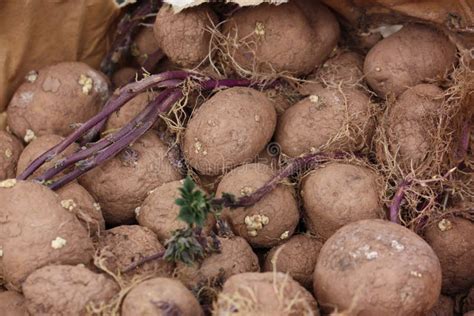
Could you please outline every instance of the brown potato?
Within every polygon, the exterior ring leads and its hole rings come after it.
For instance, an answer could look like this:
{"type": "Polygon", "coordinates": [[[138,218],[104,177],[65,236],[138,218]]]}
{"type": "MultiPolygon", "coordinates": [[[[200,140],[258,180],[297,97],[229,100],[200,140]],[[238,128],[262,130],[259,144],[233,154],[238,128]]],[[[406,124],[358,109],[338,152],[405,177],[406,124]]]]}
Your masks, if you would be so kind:
{"type": "Polygon", "coordinates": [[[309,0],[298,0],[276,6],[271,4],[261,4],[257,6],[243,8],[237,11],[231,17],[224,25],[223,33],[229,38],[227,45],[231,56],[239,66],[248,71],[257,72],[287,72],[293,75],[300,75],[309,73],[326,59],[337,44],[340,31],[338,22],[332,13],[322,4],[309,0]]]}
{"type": "Polygon", "coordinates": [[[441,267],[435,253],[423,239],[409,230],[397,224],[377,219],[359,221],[346,225],[329,238],[320,251],[313,278],[316,297],[325,312],[336,310],[340,313],[355,315],[425,315],[436,303],[440,294],[441,286],[441,267]]]}
{"type": "Polygon", "coordinates": [[[22,289],[26,299],[25,304],[29,312],[33,315],[90,315],[87,311],[88,306],[98,306],[105,303],[113,297],[119,291],[119,287],[113,280],[108,278],[101,274],[92,272],[82,265],[71,266],[69,265],[50,265],[39,269],[29,275],[23,284],[22,289]]]}
{"type": "Polygon", "coordinates": [[[280,144],[283,153],[292,157],[318,150],[324,146],[329,146],[328,150],[349,151],[360,149],[369,141],[372,135],[374,126],[372,117],[373,105],[367,95],[358,89],[347,87],[341,87],[341,90],[331,87],[324,88],[320,87],[313,90],[312,95],[302,100],[286,110],[280,118],[275,135],[276,141],[280,144]]]}
{"type": "MultiPolygon", "coordinates": [[[[147,228],[136,225],[122,225],[105,231],[103,235],[99,238],[99,242],[98,247],[101,257],[105,258],[105,265],[107,269],[115,273],[118,273],[137,261],[144,257],[152,255],[164,250],[164,248],[152,231],[147,228]]],[[[134,275],[141,274],[152,274],[156,276],[170,276],[173,269],[173,264],[162,260],[154,260],[144,264],[137,268],[121,275],[131,279],[134,275]]]]}
{"type": "Polygon", "coordinates": [[[370,168],[345,163],[333,162],[322,166],[306,175],[303,180],[300,193],[304,204],[304,217],[307,228],[314,234],[320,236],[325,240],[327,239],[339,229],[347,224],[364,219],[373,219],[383,217],[382,204],[379,198],[380,186],[377,182],[377,175],[370,168]]]}
{"type": "Polygon", "coordinates": [[[443,219],[426,229],[425,238],[437,255],[440,261],[443,275],[442,286],[443,293],[450,294],[455,294],[467,290],[474,285],[474,241],[472,237],[474,236],[474,223],[466,219],[457,217],[443,219]]]}
{"type": "Polygon", "coordinates": [[[207,257],[202,262],[192,265],[188,265],[178,262],[175,274],[178,279],[189,288],[195,290],[205,285],[212,285],[223,282],[233,275],[245,272],[254,272],[260,269],[257,257],[247,242],[242,237],[237,237],[227,238],[217,237],[220,243],[220,253],[213,253],[207,257]]]}
{"type": "Polygon", "coordinates": [[[138,71],[137,69],[130,67],[123,67],[118,70],[113,74],[111,79],[114,86],[117,87],[121,87],[133,81],[134,81],[135,78],[138,71]]]}
{"type": "Polygon", "coordinates": [[[121,316],[132,316],[139,315],[144,316],[163,315],[200,316],[204,315],[202,309],[194,295],[179,281],[168,278],[153,278],[140,283],[128,293],[123,302],[121,310],[121,316]]]}
{"type": "Polygon", "coordinates": [[[282,244],[271,249],[266,256],[263,267],[263,271],[273,271],[274,269],[279,272],[287,273],[295,280],[308,289],[312,289],[312,277],[319,253],[323,243],[312,236],[305,234],[299,234],[293,236],[282,244]]]}
{"type": "Polygon", "coordinates": [[[208,57],[211,37],[210,28],[217,24],[218,20],[217,16],[208,5],[202,5],[184,10],[175,14],[171,6],[165,4],[160,9],[156,17],[153,30],[157,42],[159,46],[172,62],[186,68],[192,68],[197,66],[208,57]]]}
{"type": "MultiPolygon", "coordinates": [[[[270,192],[258,202],[252,206],[244,208],[226,209],[222,212],[222,217],[228,221],[234,233],[244,238],[254,247],[271,247],[280,243],[292,235],[299,221],[300,216],[293,188],[287,185],[279,184],[275,189],[270,192]]],[[[241,166],[236,168],[224,176],[218,186],[216,196],[221,197],[223,193],[229,193],[237,197],[248,195],[262,186],[273,176],[274,172],[269,166],[259,163],[254,163],[241,166]]]]}
{"type": "Polygon", "coordinates": [[[217,175],[236,166],[254,159],[272,137],[276,123],[276,115],[274,107],[270,100],[262,93],[250,88],[240,87],[235,87],[218,92],[201,106],[189,121],[184,137],[183,151],[189,165],[205,175],[217,175]]]}
{"type": "Polygon", "coordinates": [[[136,36],[132,45],[132,53],[139,65],[144,65],[148,58],[148,56],[154,53],[160,49],[160,47],[154,36],[154,32],[152,27],[143,27],[136,36]]]}
{"type": "Polygon", "coordinates": [[[428,26],[417,24],[406,25],[399,31],[377,43],[369,52],[366,57],[364,64],[364,72],[366,80],[372,89],[381,97],[385,97],[389,94],[393,94],[397,96],[404,92],[408,87],[411,87],[431,79],[438,79],[443,76],[454,65],[456,58],[456,46],[442,33],[428,26]]]}
{"type": "Polygon", "coordinates": [[[474,311],[474,285],[469,291],[462,301],[462,310],[463,312],[474,311]]]}
{"type": "Polygon", "coordinates": [[[14,134],[27,142],[32,135],[40,136],[50,134],[65,136],[72,132],[71,124],[83,123],[98,112],[109,94],[108,87],[108,81],[104,75],[83,63],[77,62],[63,62],[30,72],[26,77],[26,81],[18,88],[11,100],[7,110],[8,125],[14,134]]]}
{"type": "Polygon", "coordinates": [[[145,199],[148,192],[164,183],[183,178],[171,164],[167,156],[167,146],[163,144],[154,132],[150,131],[125,150],[115,157],[87,173],[79,179],[80,184],[84,186],[100,204],[106,223],[114,225],[121,224],[133,223],[135,219],[135,209],[140,206],[145,199]]]}
{"type": "MultiPolygon", "coordinates": [[[[180,208],[175,202],[180,196],[179,188],[181,188],[183,184],[183,180],[179,180],[166,183],[152,190],[143,203],[137,210],[137,220],[140,225],[147,227],[153,231],[157,235],[159,240],[163,243],[170,238],[174,230],[186,228],[187,224],[177,218],[180,210],[180,208]]],[[[205,233],[209,233],[215,225],[215,219],[213,215],[209,214],[205,228],[205,233]]]]}
{"type": "Polygon", "coordinates": [[[454,300],[448,296],[440,295],[438,301],[434,307],[428,312],[427,316],[453,316],[454,314],[454,300]]]}
{"type": "Polygon", "coordinates": [[[2,315],[9,316],[28,316],[27,310],[25,306],[25,301],[24,297],[20,294],[14,291],[6,291],[0,293],[0,310],[2,313],[2,315]]]}
{"type": "Polygon", "coordinates": [[[215,310],[215,315],[226,315],[233,314],[237,311],[240,315],[264,315],[287,316],[312,315],[319,316],[318,305],[313,296],[297,282],[293,280],[290,276],[279,272],[266,272],[264,273],[243,273],[235,275],[228,279],[225,283],[222,291],[219,295],[215,310]]]}
{"type": "Polygon", "coordinates": [[[112,131],[121,128],[134,118],[138,114],[149,104],[156,95],[150,92],[144,92],[139,94],[135,97],[123,105],[120,110],[114,113],[108,118],[105,129],[107,131],[112,131]]]}
{"type": "Polygon", "coordinates": [[[0,233],[0,242],[2,253],[0,264],[3,268],[3,276],[8,285],[13,288],[18,288],[30,273],[43,266],[54,263],[59,264],[75,264],[82,263],[86,264],[90,262],[94,251],[92,243],[86,230],[72,213],[68,212],[61,206],[59,197],[52,191],[38,183],[10,179],[0,182],[0,202],[1,208],[0,233]]]}
{"type": "Polygon", "coordinates": [[[21,142],[17,138],[11,134],[5,131],[0,130],[0,181],[3,180],[15,177],[17,165],[20,155],[23,150],[23,146],[21,142]]]}

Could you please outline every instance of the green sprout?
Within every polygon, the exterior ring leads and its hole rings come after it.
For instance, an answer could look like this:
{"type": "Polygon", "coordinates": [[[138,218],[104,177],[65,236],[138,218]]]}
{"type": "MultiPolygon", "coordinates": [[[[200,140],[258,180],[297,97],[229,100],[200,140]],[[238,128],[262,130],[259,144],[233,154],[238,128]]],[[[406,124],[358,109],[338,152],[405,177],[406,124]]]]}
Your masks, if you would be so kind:
{"type": "Polygon", "coordinates": [[[180,198],[176,199],[175,203],[180,206],[180,210],[178,218],[186,223],[191,227],[202,227],[209,213],[212,209],[211,204],[212,199],[208,197],[205,193],[198,189],[192,179],[188,176],[184,181],[183,186],[179,189],[181,196],[180,198]]]}

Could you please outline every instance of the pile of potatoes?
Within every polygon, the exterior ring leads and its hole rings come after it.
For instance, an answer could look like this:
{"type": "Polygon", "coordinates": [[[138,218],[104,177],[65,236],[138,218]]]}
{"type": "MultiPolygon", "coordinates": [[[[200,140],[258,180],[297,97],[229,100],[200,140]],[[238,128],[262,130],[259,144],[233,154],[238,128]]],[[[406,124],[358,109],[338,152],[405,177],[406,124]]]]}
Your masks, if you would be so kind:
{"type": "MultiPolygon", "coordinates": [[[[8,129],[0,132],[0,315],[87,315],[91,314],[152,315],[452,315],[474,311],[474,222],[453,208],[449,215],[432,221],[421,235],[388,220],[383,197],[384,179],[378,166],[387,162],[387,152],[394,154],[401,169],[408,170],[422,163],[430,154],[437,119],[446,104],[443,99],[446,87],[437,84],[457,65],[457,48],[442,31],[420,23],[405,24],[400,30],[365,47],[346,46],[344,26],[329,8],[313,0],[293,0],[281,5],[264,4],[226,11],[207,3],[175,14],[169,5],[161,6],[152,28],[144,26],[134,40],[131,59],[110,78],[82,62],[62,62],[29,72],[11,99],[7,111],[8,129]],[[160,137],[164,124],[157,124],[124,151],[55,192],[32,180],[82,146],[74,143],[64,153],[44,165],[27,180],[15,180],[35,158],[68,136],[76,127],[98,113],[115,88],[135,79],[148,56],[159,50],[165,55],[153,72],[184,68],[213,73],[208,60],[226,61],[232,75],[274,76],[278,74],[306,80],[295,88],[296,100],[277,88],[265,91],[250,87],[219,89],[186,109],[188,118],[177,140],[188,170],[203,192],[221,198],[226,192],[238,197],[249,196],[278,173],[281,161],[321,152],[358,153],[353,158],[333,159],[278,183],[274,189],[252,206],[221,210],[220,219],[228,223],[230,231],[222,235],[212,214],[206,219],[203,230],[206,235],[217,234],[220,250],[191,265],[155,260],[123,274],[124,269],[143,258],[163,251],[175,230],[186,227],[178,218],[179,206],[175,203],[186,174],[171,161],[169,144],[160,137]],[[376,142],[374,136],[381,123],[387,132],[388,144],[376,142]]],[[[146,106],[157,91],[147,91],[136,96],[110,117],[104,129],[106,134],[122,127],[146,106]]],[[[474,198],[468,196],[468,208],[472,211],[474,198]]]]}

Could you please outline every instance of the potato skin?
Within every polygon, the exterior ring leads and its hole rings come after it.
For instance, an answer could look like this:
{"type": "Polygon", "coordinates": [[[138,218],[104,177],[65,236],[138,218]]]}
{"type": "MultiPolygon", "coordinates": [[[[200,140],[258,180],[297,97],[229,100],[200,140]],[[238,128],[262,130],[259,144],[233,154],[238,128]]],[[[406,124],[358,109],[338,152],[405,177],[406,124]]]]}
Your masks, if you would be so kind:
{"type": "Polygon", "coordinates": [[[0,309],[3,315],[10,316],[28,316],[27,310],[25,306],[25,300],[23,296],[17,292],[13,291],[6,291],[0,293],[0,309]]]}
{"type": "Polygon", "coordinates": [[[189,121],[184,137],[183,151],[189,165],[204,175],[217,175],[236,166],[254,159],[272,137],[276,123],[276,113],[272,102],[262,93],[254,89],[243,87],[233,87],[219,92],[202,104],[189,121]]]}
{"type": "Polygon", "coordinates": [[[309,0],[298,0],[276,6],[271,4],[262,4],[252,7],[246,7],[236,11],[224,25],[223,33],[230,37],[229,49],[231,55],[239,66],[249,71],[262,72],[288,72],[294,75],[308,74],[326,59],[337,43],[340,31],[338,22],[332,13],[322,4],[309,0]],[[251,44],[247,42],[254,42],[257,44],[251,44]]]}
{"type": "Polygon", "coordinates": [[[107,77],[86,64],[78,62],[63,62],[53,65],[38,70],[36,79],[26,80],[17,90],[13,96],[7,109],[7,118],[9,127],[16,136],[23,139],[28,129],[32,130],[36,136],[51,134],[66,136],[72,131],[70,125],[76,123],[82,123],[97,113],[109,94],[107,77]],[[80,83],[81,75],[91,80],[90,87],[80,83]]]}
{"type": "Polygon", "coordinates": [[[232,314],[236,306],[243,308],[239,312],[250,315],[274,315],[283,316],[312,315],[319,316],[318,305],[313,296],[297,282],[292,279],[291,277],[280,272],[267,272],[263,273],[242,273],[233,276],[226,281],[217,301],[215,314],[222,315],[232,314]]]}
{"type": "Polygon", "coordinates": [[[366,80],[372,89],[381,97],[385,97],[389,94],[393,94],[397,96],[404,92],[407,88],[421,83],[429,79],[434,79],[442,77],[452,66],[455,61],[456,47],[446,36],[439,31],[424,25],[414,24],[412,25],[405,25],[401,30],[377,43],[369,52],[366,57],[364,64],[364,72],[366,80]]]}
{"type": "Polygon", "coordinates": [[[87,173],[79,179],[80,184],[84,186],[100,204],[106,223],[113,225],[132,223],[135,219],[135,209],[140,206],[146,197],[147,193],[161,184],[182,178],[178,171],[172,166],[167,156],[167,146],[163,144],[154,132],[150,131],[139,139],[131,146],[132,150],[127,150],[87,173]]]}
{"type": "Polygon", "coordinates": [[[11,178],[15,177],[17,165],[18,160],[23,149],[22,143],[13,135],[5,131],[0,130],[0,181],[11,178]]]}
{"type": "Polygon", "coordinates": [[[458,217],[444,219],[442,223],[438,222],[435,225],[429,226],[425,232],[425,238],[437,255],[440,261],[443,275],[442,286],[442,292],[448,294],[455,294],[467,290],[474,285],[474,241],[472,237],[474,234],[474,223],[466,219],[458,217]],[[439,227],[448,226],[448,229],[442,231],[439,227]]]}
{"type": "Polygon", "coordinates": [[[377,219],[359,221],[344,226],[328,239],[321,249],[313,277],[313,284],[317,300],[330,312],[333,308],[354,315],[425,315],[436,303],[440,294],[441,286],[441,269],[439,261],[436,255],[426,242],[414,233],[400,225],[377,219]]]}
{"type": "Polygon", "coordinates": [[[49,265],[37,270],[28,276],[22,286],[22,289],[26,299],[25,304],[29,312],[33,315],[88,315],[87,310],[87,305],[92,304],[98,305],[101,303],[105,303],[115,295],[119,291],[119,287],[113,280],[108,278],[101,274],[92,272],[82,265],[71,266],[69,265],[49,265]]]}
{"type": "Polygon", "coordinates": [[[431,309],[427,315],[428,316],[453,316],[454,314],[454,305],[455,305],[454,301],[451,297],[442,295],[441,294],[435,306],[431,309]]]}
{"type": "Polygon", "coordinates": [[[138,33],[135,38],[134,42],[132,45],[132,53],[139,65],[144,65],[148,58],[148,56],[156,52],[160,48],[154,36],[153,28],[149,27],[143,27],[138,33]]]}
{"type": "Polygon", "coordinates": [[[382,214],[382,206],[379,196],[380,188],[376,180],[377,176],[373,171],[368,168],[347,163],[343,163],[334,162],[325,165],[311,172],[304,177],[300,193],[304,204],[304,213],[305,223],[307,227],[312,233],[322,237],[325,241],[340,228],[349,223],[364,219],[373,219],[380,218],[382,214]]]}
{"type": "MultiPolygon", "coordinates": [[[[228,221],[234,233],[244,238],[254,247],[271,247],[280,243],[292,235],[299,221],[300,215],[292,187],[280,183],[275,189],[270,192],[258,202],[251,207],[230,209],[224,209],[221,216],[228,221]],[[262,227],[254,229],[246,222],[246,218],[254,218],[259,216],[266,216],[269,222],[262,227]]],[[[223,193],[228,193],[233,194],[237,198],[252,192],[264,185],[273,176],[274,172],[268,165],[257,163],[252,164],[247,164],[236,168],[224,176],[218,186],[216,193],[216,197],[221,197],[223,193]]]]}
{"type": "Polygon", "coordinates": [[[26,181],[17,181],[13,187],[0,187],[0,203],[2,207],[0,226],[0,245],[2,245],[3,255],[0,259],[0,263],[3,268],[3,275],[9,287],[18,288],[30,273],[43,266],[54,263],[61,264],[77,264],[82,263],[87,264],[91,261],[94,250],[92,243],[86,230],[72,213],[68,212],[61,206],[59,197],[52,191],[40,184],[26,181]]]}
{"type": "Polygon", "coordinates": [[[471,288],[462,302],[462,311],[465,312],[474,311],[474,287],[471,287],[471,288]]]}
{"type": "Polygon", "coordinates": [[[133,316],[137,315],[146,316],[163,315],[200,316],[204,315],[202,309],[194,295],[180,282],[176,280],[168,278],[153,278],[140,283],[128,293],[123,302],[121,312],[121,316],[133,316]]]}
{"type": "Polygon", "coordinates": [[[125,125],[143,110],[154,97],[154,93],[145,92],[139,94],[123,105],[118,112],[113,113],[108,119],[106,125],[105,130],[110,131],[121,128],[125,125]]]}
{"type": "Polygon", "coordinates": [[[138,72],[138,70],[132,67],[123,67],[118,70],[113,74],[111,78],[112,82],[115,87],[121,87],[131,82],[132,81],[134,81],[135,77],[138,72]]]}
{"type": "Polygon", "coordinates": [[[175,14],[171,6],[164,4],[157,14],[153,29],[156,40],[159,46],[172,62],[186,68],[192,68],[196,66],[207,58],[209,53],[209,45],[211,38],[211,34],[207,29],[212,27],[217,24],[218,20],[216,15],[209,6],[205,5],[189,8],[175,14]]]}
{"type": "Polygon", "coordinates": [[[314,237],[307,234],[299,234],[293,236],[282,244],[274,247],[266,255],[263,267],[263,271],[273,271],[273,266],[275,263],[275,270],[279,272],[288,273],[293,279],[297,281],[306,288],[311,289],[312,287],[312,277],[319,253],[323,243],[314,237]]]}

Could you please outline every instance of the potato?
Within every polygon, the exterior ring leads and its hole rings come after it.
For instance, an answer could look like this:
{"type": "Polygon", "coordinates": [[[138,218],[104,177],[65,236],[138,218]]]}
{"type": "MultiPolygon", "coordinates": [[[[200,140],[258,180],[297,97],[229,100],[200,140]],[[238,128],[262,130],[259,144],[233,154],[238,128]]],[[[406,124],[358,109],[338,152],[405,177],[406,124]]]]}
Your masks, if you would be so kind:
{"type": "Polygon", "coordinates": [[[203,104],[194,114],[187,126],[184,137],[183,151],[189,165],[204,175],[217,175],[236,166],[253,160],[272,137],[276,123],[276,115],[274,107],[270,100],[262,93],[250,88],[242,87],[235,87],[218,92],[203,104]]]}
{"type": "Polygon", "coordinates": [[[28,314],[25,306],[24,297],[20,294],[14,291],[6,291],[0,293],[0,311],[2,311],[2,314],[8,316],[27,316],[28,314]]]}
{"type": "Polygon", "coordinates": [[[428,227],[425,233],[425,238],[437,255],[440,261],[443,275],[442,284],[442,292],[448,294],[454,294],[465,291],[474,286],[474,241],[472,237],[474,236],[474,223],[466,219],[458,217],[453,217],[440,220],[434,225],[428,227]]]}
{"type": "Polygon", "coordinates": [[[154,132],[150,131],[118,155],[82,176],[79,181],[92,195],[101,206],[106,223],[112,225],[133,223],[135,219],[135,209],[140,206],[145,199],[149,191],[164,183],[179,179],[182,177],[169,161],[167,155],[167,146],[163,144],[154,132]]]}
{"type": "Polygon", "coordinates": [[[246,7],[236,11],[224,25],[223,33],[229,37],[229,52],[231,56],[239,66],[249,71],[258,72],[287,72],[293,75],[300,75],[309,73],[326,59],[337,44],[340,31],[338,23],[333,14],[322,4],[309,0],[299,0],[276,6],[271,4],[262,4],[252,7],[246,7]]]}
{"type": "Polygon", "coordinates": [[[76,215],[76,216],[89,233],[89,237],[97,237],[101,232],[105,230],[105,223],[100,206],[93,198],[85,188],[84,188],[75,181],[75,182],[70,183],[56,191],[60,198],[62,207],[76,215]]]}
{"type": "Polygon", "coordinates": [[[212,285],[223,282],[233,275],[245,272],[254,272],[260,270],[258,259],[247,242],[242,238],[237,236],[230,238],[217,237],[220,243],[220,253],[213,253],[200,262],[193,265],[188,265],[178,262],[175,274],[178,279],[190,289],[196,290],[205,285],[212,285]]]}
{"type": "Polygon", "coordinates": [[[387,221],[376,219],[359,221],[346,225],[329,238],[323,246],[320,252],[313,277],[313,284],[317,300],[322,306],[325,312],[336,310],[340,313],[355,315],[425,315],[436,303],[440,294],[441,286],[441,269],[439,261],[434,252],[424,240],[414,233],[399,225],[387,221]]]}
{"type": "Polygon", "coordinates": [[[63,62],[30,72],[26,77],[26,81],[17,89],[10,102],[7,111],[8,125],[14,134],[27,142],[33,135],[40,136],[50,134],[65,136],[72,132],[71,124],[83,123],[98,112],[109,94],[108,87],[108,81],[104,75],[83,63],[77,62],[63,62]]]}
{"type": "MultiPolygon", "coordinates": [[[[152,231],[147,228],[136,225],[122,225],[105,231],[103,235],[100,237],[98,247],[101,257],[105,258],[105,265],[108,270],[117,273],[123,270],[135,262],[143,258],[157,253],[165,249],[152,231]]],[[[137,274],[152,274],[156,276],[170,276],[174,265],[163,260],[154,260],[144,264],[137,268],[122,275],[122,276],[130,278],[137,274]]]]}
{"type": "Polygon", "coordinates": [[[137,115],[152,101],[156,94],[149,92],[144,92],[139,94],[135,97],[123,105],[120,110],[114,113],[108,118],[105,129],[107,131],[111,131],[119,129],[125,125],[130,121],[137,115]]]}
{"type": "Polygon", "coordinates": [[[467,294],[464,298],[462,302],[462,308],[463,312],[474,311],[474,287],[471,287],[471,288],[467,294]]]}
{"type": "Polygon", "coordinates": [[[1,209],[0,232],[0,241],[1,251],[0,264],[3,268],[3,276],[10,288],[18,288],[30,273],[43,266],[54,263],[59,264],[75,264],[82,263],[86,264],[90,262],[94,251],[88,233],[73,214],[67,211],[61,206],[59,197],[52,191],[40,184],[32,182],[11,179],[0,182],[0,201],[1,209]]]}
{"type": "Polygon", "coordinates": [[[293,236],[282,244],[271,249],[266,256],[263,267],[263,271],[273,271],[274,269],[279,272],[287,273],[295,280],[308,289],[312,288],[312,277],[319,253],[323,243],[312,236],[305,234],[299,234],[293,236]]]}
{"type": "MultiPolygon", "coordinates": [[[[232,209],[224,209],[221,216],[228,221],[234,233],[244,238],[254,247],[271,247],[280,243],[292,235],[299,221],[300,216],[293,188],[287,185],[279,184],[276,188],[263,197],[260,201],[249,207],[232,209]]],[[[236,198],[247,195],[261,187],[272,177],[274,173],[270,167],[264,164],[257,163],[240,166],[236,168],[224,176],[218,186],[216,196],[221,197],[223,193],[228,193],[233,194],[236,198]]]]}
{"type": "Polygon", "coordinates": [[[113,74],[111,79],[114,86],[117,87],[121,87],[133,81],[134,81],[135,78],[138,71],[137,69],[130,67],[123,67],[118,70],[113,74]]]}
{"type": "Polygon", "coordinates": [[[214,314],[219,315],[228,315],[232,314],[247,315],[274,315],[283,316],[312,315],[319,316],[318,306],[316,301],[312,295],[297,282],[293,280],[290,276],[279,272],[266,272],[264,273],[243,273],[235,275],[228,279],[225,283],[222,291],[219,295],[214,314]]]}
{"type": "MultiPolygon", "coordinates": [[[[137,220],[140,225],[147,227],[153,231],[157,235],[159,240],[163,243],[171,237],[173,232],[178,229],[182,229],[187,227],[186,223],[177,218],[179,214],[180,208],[175,202],[180,196],[179,188],[183,186],[183,181],[179,180],[166,183],[152,190],[143,203],[137,211],[137,220]]],[[[209,214],[205,228],[205,233],[209,233],[215,225],[215,219],[213,215],[209,214]]]]}
{"type": "Polygon", "coordinates": [[[121,312],[121,316],[132,316],[139,315],[144,316],[161,315],[200,316],[204,314],[198,301],[189,290],[178,281],[168,278],[153,278],[140,283],[127,294],[123,302],[121,312]]]}
{"type": "Polygon", "coordinates": [[[371,116],[373,106],[368,96],[363,92],[355,88],[343,87],[339,89],[333,87],[321,88],[313,89],[312,95],[302,100],[286,110],[280,118],[275,135],[275,139],[280,145],[283,153],[291,157],[295,157],[309,152],[316,151],[329,143],[328,150],[351,151],[362,148],[371,138],[373,131],[373,120],[371,116]]]}
{"type": "Polygon", "coordinates": [[[304,208],[304,217],[306,226],[312,233],[322,237],[325,240],[335,233],[338,229],[352,222],[364,219],[373,219],[383,217],[382,204],[379,197],[381,188],[377,181],[377,176],[374,171],[366,167],[340,162],[333,162],[322,166],[306,175],[303,180],[300,193],[302,197],[304,208]]]}
{"type": "Polygon", "coordinates": [[[148,56],[154,53],[160,49],[160,47],[157,42],[154,36],[154,32],[152,27],[145,27],[140,30],[136,36],[132,45],[132,54],[135,58],[139,65],[144,65],[148,58],[148,56]]]}
{"type": "Polygon", "coordinates": [[[119,287],[113,280],[108,278],[101,274],[95,273],[89,270],[82,265],[70,266],[72,265],[50,265],[41,268],[30,274],[23,284],[22,289],[26,300],[25,304],[30,314],[35,315],[89,315],[88,308],[106,303],[119,291],[119,287]]]}
{"type": "Polygon", "coordinates": [[[440,295],[438,301],[434,307],[429,311],[427,315],[430,316],[453,316],[454,314],[454,300],[448,296],[440,295]]]}
{"type": "Polygon", "coordinates": [[[440,79],[452,67],[456,59],[456,46],[442,33],[428,26],[417,24],[406,25],[399,31],[377,43],[369,52],[365,58],[364,67],[364,72],[366,80],[372,89],[381,97],[385,97],[389,94],[399,95],[407,89],[430,79],[440,79]]]}
{"type": "Polygon", "coordinates": [[[167,5],[163,5],[157,14],[153,29],[156,40],[159,46],[172,62],[186,68],[193,68],[197,66],[208,57],[211,37],[210,29],[218,23],[218,18],[209,6],[203,5],[187,9],[175,14],[171,6],[167,5]]]}
{"type": "Polygon", "coordinates": [[[0,181],[6,179],[15,177],[17,165],[18,160],[23,149],[23,145],[16,137],[5,131],[0,130],[0,181]]]}

